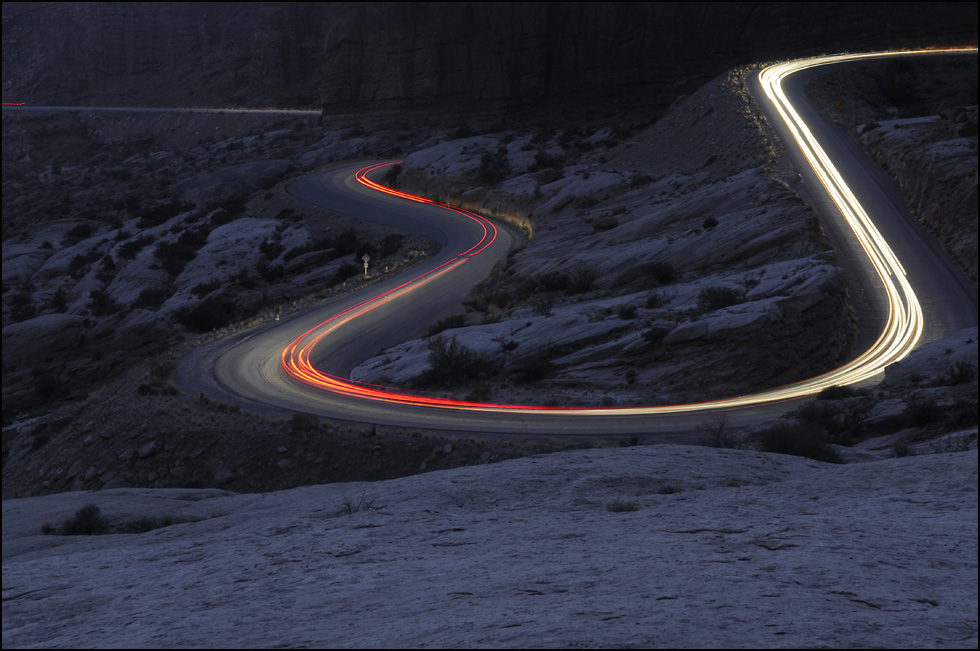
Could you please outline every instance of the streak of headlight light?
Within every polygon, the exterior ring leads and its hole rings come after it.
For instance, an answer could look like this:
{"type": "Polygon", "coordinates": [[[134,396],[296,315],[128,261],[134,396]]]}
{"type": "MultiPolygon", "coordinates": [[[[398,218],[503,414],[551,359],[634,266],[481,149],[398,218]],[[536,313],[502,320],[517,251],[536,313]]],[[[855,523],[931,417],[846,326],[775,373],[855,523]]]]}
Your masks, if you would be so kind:
{"type": "Polygon", "coordinates": [[[829,386],[856,383],[878,374],[888,365],[908,355],[919,340],[923,329],[923,315],[918,301],[906,278],[904,268],[782,90],[782,83],[789,75],[810,68],[848,61],[867,60],[888,56],[943,52],[951,50],[924,50],[913,52],[841,55],[778,64],[761,71],[760,78],[763,90],[783,120],[819,180],[847,222],[878,273],[887,297],[888,313],[885,328],[872,347],[844,366],[809,379],[753,395],[694,404],[634,407],[581,408],[478,403],[410,394],[394,388],[355,382],[323,373],[309,362],[313,348],[327,335],[349,321],[421,286],[485,250],[495,238],[496,230],[489,221],[474,213],[385,187],[369,179],[367,174],[393,163],[381,163],[363,168],[355,174],[358,181],[371,189],[397,197],[451,210],[480,223],[485,230],[482,239],[451,261],[391,290],[337,314],[299,337],[283,350],[281,363],[285,371],[297,381],[342,395],[399,404],[488,412],[572,414],[577,415],[631,415],[677,413],[740,408],[760,404],[775,403],[812,395],[829,386]]]}

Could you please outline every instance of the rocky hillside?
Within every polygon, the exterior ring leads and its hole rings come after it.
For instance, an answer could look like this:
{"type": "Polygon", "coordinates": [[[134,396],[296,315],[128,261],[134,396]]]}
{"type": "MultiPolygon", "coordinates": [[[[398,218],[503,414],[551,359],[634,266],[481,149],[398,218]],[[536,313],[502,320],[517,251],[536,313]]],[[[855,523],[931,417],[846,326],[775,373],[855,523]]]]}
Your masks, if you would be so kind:
{"type": "Polygon", "coordinates": [[[671,404],[731,396],[800,379],[830,368],[851,351],[853,330],[833,259],[813,215],[792,192],[766,173],[773,161],[750,103],[742,96],[742,76],[732,73],[707,84],[656,124],[641,130],[543,125],[537,133],[520,135],[508,132],[458,138],[407,155],[394,182],[400,188],[512,220],[534,235],[475,291],[465,313],[434,328],[429,337],[384,351],[354,371],[355,379],[456,389],[457,398],[469,392],[483,400],[582,405],[671,404]],[[481,360],[469,373],[459,368],[445,374],[430,365],[440,341],[454,341],[481,360]],[[764,340],[768,355],[754,353],[764,340]]]}
{"type": "Polygon", "coordinates": [[[976,42],[976,7],[954,3],[904,3],[899,11],[882,3],[570,3],[238,3],[118,2],[65,4],[32,2],[3,4],[3,99],[37,105],[321,107],[339,111],[417,108],[440,108],[469,113],[537,104],[616,97],[620,113],[629,101],[647,111],[668,105],[680,90],[690,92],[725,69],[757,60],[841,50],[857,42],[864,48],[976,42]]]}

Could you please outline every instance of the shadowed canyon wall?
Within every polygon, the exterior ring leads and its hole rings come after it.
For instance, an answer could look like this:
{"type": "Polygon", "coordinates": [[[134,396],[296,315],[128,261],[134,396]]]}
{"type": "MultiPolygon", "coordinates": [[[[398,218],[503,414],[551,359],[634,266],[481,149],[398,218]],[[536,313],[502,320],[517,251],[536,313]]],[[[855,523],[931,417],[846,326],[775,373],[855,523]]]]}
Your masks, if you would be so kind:
{"type": "Polygon", "coordinates": [[[3,3],[3,100],[40,105],[135,105],[325,107],[333,111],[441,108],[464,111],[495,110],[577,98],[629,97],[661,105],[692,85],[735,65],[771,58],[844,49],[977,42],[977,7],[972,3],[493,3],[3,3]]]}

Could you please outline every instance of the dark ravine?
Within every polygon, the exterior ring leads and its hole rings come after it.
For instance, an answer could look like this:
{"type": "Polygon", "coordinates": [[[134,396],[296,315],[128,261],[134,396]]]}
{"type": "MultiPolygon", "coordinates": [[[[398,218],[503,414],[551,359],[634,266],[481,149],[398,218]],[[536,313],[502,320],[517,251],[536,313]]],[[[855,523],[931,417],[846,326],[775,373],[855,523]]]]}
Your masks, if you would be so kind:
{"type": "Polygon", "coordinates": [[[258,106],[327,107],[332,111],[440,108],[469,113],[614,96],[663,109],[680,93],[689,92],[727,68],[761,59],[819,53],[855,47],[868,48],[977,42],[977,9],[969,3],[902,3],[900,10],[885,3],[332,3],[5,3],[3,7],[3,101],[22,101],[34,105],[205,106],[258,106]]]}

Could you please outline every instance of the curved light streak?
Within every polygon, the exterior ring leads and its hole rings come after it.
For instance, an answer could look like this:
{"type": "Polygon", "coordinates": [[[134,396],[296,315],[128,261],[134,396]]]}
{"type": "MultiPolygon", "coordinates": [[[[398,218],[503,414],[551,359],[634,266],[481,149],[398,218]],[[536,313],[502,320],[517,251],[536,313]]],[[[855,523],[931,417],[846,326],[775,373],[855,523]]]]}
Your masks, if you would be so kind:
{"type": "Polygon", "coordinates": [[[496,236],[496,228],[486,219],[472,212],[385,187],[368,178],[368,174],[391,163],[381,163],[357,171],[356,180],[375,191],[453,211],[477,222],[483,227],[483,237],[469,248],[441,266],[337,314],[292,341],[282,352],[281,361],[283,370],[296,381],[343,396],[395,404],[481,412],[534,414],[539,413],[581,415],[648,415],[726,410],[782,402],[812,395],[830,386],[853,384],[877,375],[887,366],[907,356],[916,345],[923,331],[922,309],[898,259],[821,146],[790,102],[782,88],[783,81],[792,74],[817,66],[889,56],[943,52],[949,50],[924,50],[912,52],[841,55],[777,64],[760,71],[759,77],[764,92],[772,103],[819,180],[843,216],[877,272],[887,300],[888,314],[883,332],[870,348],[850,362],[836,369],[809,379],[751,395],[707,402],[678,405],[597,408],[494,404],[455,400],[409,393],[399,389],[356,382],[324,373],[311,364],[312,351],[321,341],[343,325],[451,271],[490,246],[496,236]]]}

